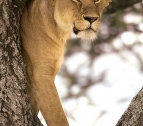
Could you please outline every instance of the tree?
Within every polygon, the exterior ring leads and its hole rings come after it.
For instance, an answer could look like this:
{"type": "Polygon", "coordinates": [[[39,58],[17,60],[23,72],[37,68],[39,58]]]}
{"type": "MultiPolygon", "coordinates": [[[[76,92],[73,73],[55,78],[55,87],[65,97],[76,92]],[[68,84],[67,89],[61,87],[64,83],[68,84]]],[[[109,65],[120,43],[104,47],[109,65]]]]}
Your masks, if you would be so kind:
{"type": "MultiPolygon", "coordinates": [[[[21,1],[13,0],[1,0],[0,3],[0,125],[3,126],[38,126],[42,125],[33,110],[30,104],[26,84],[27,82],[25,68],[21,54],[21,44],[19,32],[20,24],[20,19],[22,12],[22,10],[25,4],[26,0],[21,1]]],[[[137,126],[143,125],[142,124],[143,113],[142,115],[143,108],[143,104],[141,99],[143,94],[143,88],[139,93],[133,100],[131,104],[125,113],[119,121],[117,125],[118,126],[124,126],[128,125],[137,126]]],[[[131,0],[127,2],[127,1],[122,0],[118,1],[119,0],[114,0],[104,13],[112,13],[118,10],[126,8],[134,4],[143,1],[141,0],[131,0]]]]}
{"type": "Polygon", "coordinates": [[[21,55],[20,34],[19,36],[20,19],[22,11],[23,8],[26,1],[26,0],[21,1],[13,0],[14,1],[8,0],[1,0],[0,3],[0,55],[0,125],[3,126],[40,126],[41,124],[39,120],[33,110],[31,106],[29,101],[29,97],[27,94],[27,89],[26,85],[27,81],[26,82],[25,66],[21,55]]]}
{"type": "Polygon", "coordinates": [[[142,101],[143,95],[143,87],[138,94],[134,97],[131,103],[128,108],[122,116],[120,120],[118,122],[116,126],[142,126],[143,124],[143,108],[142,110],[143,106],[143,99],[142,101]]]}

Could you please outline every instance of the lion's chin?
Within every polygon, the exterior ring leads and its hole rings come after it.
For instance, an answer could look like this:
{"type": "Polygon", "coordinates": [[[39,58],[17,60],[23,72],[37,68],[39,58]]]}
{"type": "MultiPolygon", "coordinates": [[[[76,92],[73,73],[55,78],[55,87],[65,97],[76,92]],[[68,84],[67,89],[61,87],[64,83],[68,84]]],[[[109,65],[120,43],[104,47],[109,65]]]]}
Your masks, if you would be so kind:
{"type": "Polygon", "coordinates": [[[81,38],[83,40],[94,41],[97,37],[96,32],[91,29],[86,29],[88,30],[80,31],[78,32],[77,36],[81,38]]]}

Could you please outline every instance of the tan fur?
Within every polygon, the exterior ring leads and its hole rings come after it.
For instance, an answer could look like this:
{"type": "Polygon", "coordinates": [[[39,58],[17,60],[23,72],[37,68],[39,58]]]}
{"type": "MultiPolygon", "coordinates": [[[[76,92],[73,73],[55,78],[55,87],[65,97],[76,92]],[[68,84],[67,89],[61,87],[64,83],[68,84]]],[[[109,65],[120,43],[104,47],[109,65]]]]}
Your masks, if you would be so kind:
{"type": "Polygon", "coordinates": [[[96,31],[98,30],[103,9],[109,4],[110,0],[100,0],[96,2],[93,0],[35,0],[31,0],[26,4],[21,21],[21,34],[23,49],[23,55],[26,65],[28,77],[28,88],[30,95],[32,104],[37,114],[40,109],[44,117],[48,126],[67,126],[69,125],[61,105],[57,91],[54,82],[55,76],[57,73],[61,64],[63,57],[65,44],[70,35],[74,32],[83,39],[92,40],[96,38],[96,31]],[[87,19],[94,16],[96,20],[91,23],[87,19]]]}

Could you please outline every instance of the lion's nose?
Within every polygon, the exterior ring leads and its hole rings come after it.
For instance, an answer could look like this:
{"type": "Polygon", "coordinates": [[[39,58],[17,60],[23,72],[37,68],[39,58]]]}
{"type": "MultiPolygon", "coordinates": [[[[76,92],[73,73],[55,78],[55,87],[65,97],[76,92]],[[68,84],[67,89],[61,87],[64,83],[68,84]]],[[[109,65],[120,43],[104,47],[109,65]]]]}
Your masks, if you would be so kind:
{"type": "Polygon", "coordinates": [[[91,24],[95,21],[99,20],[98,19],[98,17],[96,17],[84,16],[83,18],[89,22],[91,24]]]}

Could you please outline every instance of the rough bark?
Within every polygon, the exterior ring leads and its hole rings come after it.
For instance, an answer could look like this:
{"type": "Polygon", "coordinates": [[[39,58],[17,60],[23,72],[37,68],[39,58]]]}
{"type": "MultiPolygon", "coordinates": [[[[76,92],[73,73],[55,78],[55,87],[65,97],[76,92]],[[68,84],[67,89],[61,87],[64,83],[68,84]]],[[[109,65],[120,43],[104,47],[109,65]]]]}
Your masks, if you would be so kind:
{"type": "Polygon", "coordinates": [[[143,126],[143,87],[138,94],[134,97],[128,108],[122,116],[121,118],[118,122],[116,126],[143,126]]]}
{"type": "MultiPolygon", "coordinates": [[[[41,124],[38,118],[37,117],[34,113],[29,101],[29,97],[27,93],[27,89],[26,84],[27,83],[25,71],[25,66],[22,59],[21,52],[21,45],[19,32],[20,20],[21,13],[26,0],[0,0],[0,126],[41,126],[41,124]]],[[[142,99],[143,91],[141,90],[139,94],[135,97],[130,106],[122,117],[119,121],[117,125],[118,126],[142,126],[143,124],[143,114],[142,112],[143,108],[142,104],[143,100],[142,99]]],[[[112,13],[116,11],[130,6],[134,4],[143,1],[141,0],[132,0],[128,1],[124,0],[113,0],[113,1],[106,11],[106,13],[112,13]]]]}
{"type": "Polygon", "coordinates": [[[25,68],[22,58],[21,53],[20,40],[19,29],[20,25],[19,25],[21,13],[26,0],[21,1],[13,0],[0,0],[0,126],[39,126],[41,125],[39,120],[33,111],[32,107],[31,107],[27,93],[26,81],[25,68]]]}

